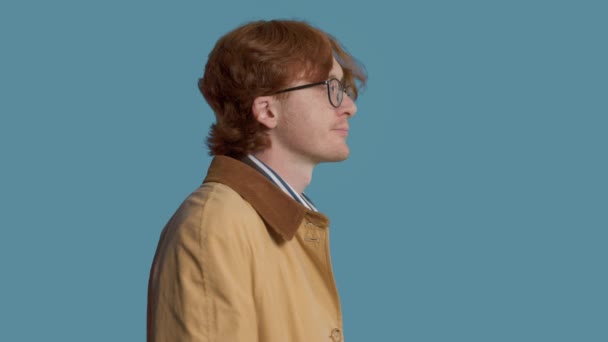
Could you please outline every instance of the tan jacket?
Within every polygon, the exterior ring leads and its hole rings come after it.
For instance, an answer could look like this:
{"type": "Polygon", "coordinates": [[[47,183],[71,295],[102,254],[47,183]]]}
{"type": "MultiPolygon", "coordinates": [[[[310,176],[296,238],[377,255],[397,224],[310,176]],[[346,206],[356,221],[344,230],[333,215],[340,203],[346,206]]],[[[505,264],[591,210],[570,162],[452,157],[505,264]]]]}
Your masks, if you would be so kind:
{"type": "Polygon", "coordinates": [[[203,185],[188,197],[170,220],[161,235],[150,276],[148,295],[148,341],[230,341],[293,342],[342,341],[342,319],[338,295],[331,267],[329,247],[329,221],[325,215],[308,210],[292,199],[256,170],[237,160],[219,155],[212,162],[203,185]]]}

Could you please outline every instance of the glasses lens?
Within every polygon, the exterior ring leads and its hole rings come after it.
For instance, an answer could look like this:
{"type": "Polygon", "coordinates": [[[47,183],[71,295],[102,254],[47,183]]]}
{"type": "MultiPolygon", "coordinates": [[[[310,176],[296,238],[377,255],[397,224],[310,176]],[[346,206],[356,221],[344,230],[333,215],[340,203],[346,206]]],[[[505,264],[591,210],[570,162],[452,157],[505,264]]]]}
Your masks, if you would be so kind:
{"type": "Polygon", "coordinates": [[[346,87],[344,91],[349,98],[353,99],[354,102],[354,97],[355,95],[353,89],[350,87],[346,87]]]}
{"type": "Polygon", "coordinates": [[[328,82],[329,94],[329,98],[331,103],[334,107],[338,107],[341,105],[343,94],[343,88],[341,83],[336,79],[332,79],[328,82]]]}

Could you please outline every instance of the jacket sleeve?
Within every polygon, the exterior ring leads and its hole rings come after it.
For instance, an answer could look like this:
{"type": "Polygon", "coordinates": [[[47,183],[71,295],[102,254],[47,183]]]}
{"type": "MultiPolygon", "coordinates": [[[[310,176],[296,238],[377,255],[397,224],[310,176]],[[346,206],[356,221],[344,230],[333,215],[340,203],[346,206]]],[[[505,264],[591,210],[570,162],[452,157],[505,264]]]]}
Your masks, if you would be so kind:
{"type": "Polygon", "coordinates": [[[252,286],[252,260],[251,249],[247,240],[246,223],[242,222],[224,205],[217,205],[212,201],[200,203],[186,201],[171,219],[163,231],[154,260],[150,276],[148,300],[148,341],[161,342],[194,341],[198,342],[217,341],[257,341],[257,325],[252,286]]]}

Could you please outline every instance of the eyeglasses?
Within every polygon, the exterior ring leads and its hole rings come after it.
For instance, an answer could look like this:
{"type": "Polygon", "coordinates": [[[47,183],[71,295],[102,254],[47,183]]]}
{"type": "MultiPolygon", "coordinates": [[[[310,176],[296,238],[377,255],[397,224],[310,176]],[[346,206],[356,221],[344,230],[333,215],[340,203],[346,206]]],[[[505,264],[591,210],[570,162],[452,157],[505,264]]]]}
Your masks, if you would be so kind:
{"type": "Polygon", "coordinates": [[[354,99],[354,95],[353,90],[349,87],[344,87],[340,81],[336,78],[332,78],[327,80],[319,82],[297,86],[281,90],[272,94],[272,95],[303,89],[321,85],[327,85],[328,96],[330,104],[336,108],[338,108],[341,104],[343,99],[343,95],[345,92],[349,98],[354,99]]]}

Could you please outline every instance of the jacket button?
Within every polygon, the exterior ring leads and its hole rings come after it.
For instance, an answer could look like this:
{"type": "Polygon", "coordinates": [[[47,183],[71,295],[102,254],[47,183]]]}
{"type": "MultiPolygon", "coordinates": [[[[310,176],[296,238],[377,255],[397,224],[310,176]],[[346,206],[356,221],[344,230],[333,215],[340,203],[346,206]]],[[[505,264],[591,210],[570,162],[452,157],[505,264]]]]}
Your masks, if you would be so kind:
{"type": "Polygon", "coordinates": [[[331,333],[331,337],[334,342],[338,342],[342,341],[342,335],[340,329],[334,328],[331,333]]]}

